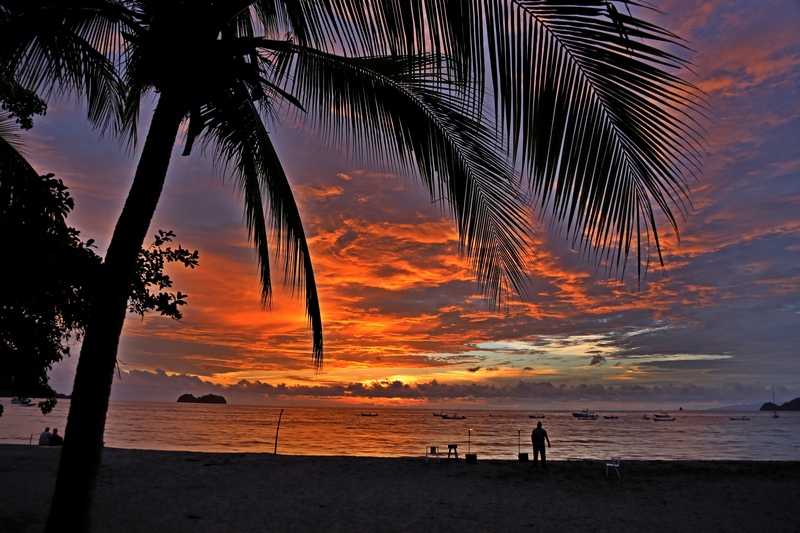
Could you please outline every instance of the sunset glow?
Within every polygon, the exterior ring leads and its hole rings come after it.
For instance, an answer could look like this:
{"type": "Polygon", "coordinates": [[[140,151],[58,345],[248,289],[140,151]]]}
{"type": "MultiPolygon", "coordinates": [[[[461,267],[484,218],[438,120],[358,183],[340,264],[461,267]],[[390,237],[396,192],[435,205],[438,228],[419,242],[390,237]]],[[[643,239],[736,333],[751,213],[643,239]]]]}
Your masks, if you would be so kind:
{"type": "MultiPolygon", "coordinates": [[[[621,277],[591,263],[545,220],[535,223],[527,300],[514,297],[498,310],[482,299],[467,262],[459,256],[458,235],[453,224],[413,177],[399,176],[313,141],[313,134],[297,123],[282,124],[273,135],[303,217],[320,294],[325,340],[323,371],[314,373],[307,320],[300,298],[276,283],[270,310],[262,309],[256,258],[247,236],[238,193],[201,153],[182,158],[177,146],[151,232],[173,229],[181,246],[200,252],[200,266],[195,270],[171,269],[176,289],[189,295],[182,323],[155,316],[128,316],[120,347],[121,378],[116,378],[111,399],[175,400],[182,392],[223,394],[231,403],[332,403],[404,406],[433,405],[543,407],[686,405],[709,406],[766,402],[771,385],[782,402],[800,396],[800,94],[800,5],[796,2],[686,2],[675,0],[657,3],[669,15],[656,21],[690,42],[694,72],[682,74],[707,93],[712,110],[705,126],[709,153],[700,176],[688,182],[692,193],[685,220],[679,218],[680,242],[663,220],[660,226],[664,268],[653,253],[646,276],[639,280],[633,258],[621,277]]],[[[27,152],[40,174],[52,172],[69,186],[77,207],[68,220],[104,252],[132,178],[136,160],[85,124],[84,112],[64,103],[52,106],[25,137],[27,152]]],[[[50,376],[56,391],[70,393],[77,356],[56,365],[50,376]]],[[[282,270],[281,258],[272,259],[274,276],[282,270]]],[[[152,106],[142,111],[143,131],[152,106]]]]}

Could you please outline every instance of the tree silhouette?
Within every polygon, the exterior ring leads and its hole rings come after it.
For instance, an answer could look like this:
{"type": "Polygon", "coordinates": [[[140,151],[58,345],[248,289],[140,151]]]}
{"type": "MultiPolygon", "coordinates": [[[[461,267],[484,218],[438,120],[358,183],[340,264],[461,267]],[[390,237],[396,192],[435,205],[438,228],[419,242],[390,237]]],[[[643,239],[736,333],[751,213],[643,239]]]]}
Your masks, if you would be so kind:
{"type": "Polygon", "coordinates": [[[459,231],[461,250],[472,265],[481,289],[491,302],[502,302],[508,292],[524,290],[529,193],[540,215],[549,214],[591,259],[622,269],[633,250],[641,267],[651,241],[660,255],[656,217],[660,211],[677,230],[673,209],[682,210],[687,191],[684,179],[699,166],[700,133],[685,109],[698,110],[697,90],[669,72],[684,61],[654,45],[680,45],[675,35],[620,11],[609,1],[475,0],[292,0],[161,0],[3,1],[0,5],[0,63],[28,88],[61,87],[83,94],[91,120],[100,127],[132,139],[141,97],[156,92],[157,102],[126,203],[106,255],[81,354],[48,530],[64,524],[87,529],[100,461],[104,426],[117,349],[137,255],[159,200],[176,136],[185,122],[184,155],[198,142],[211,148],[215,159],[240,184],[248,229],[258,253],[264,305],[271,301],[270,245],[277,249],[287,284],[302,291],[312,330],[314,363],[322,363],[322,326],[313,271],[300,215],[265,122],[278,119],[284,106],[293,107],[323,132],[376,159],[415,170],[433,198],[443,200],[459,231]]]}
{"type": "MultiPolygon", "coordinates": [[[[67,217],[75,205],[64,183],[52,176],[20,175],[0,166],[0,231],[4,236],[4,244],[16,257],[5,265],[6,286],[0,295],[0,391],[23,397],[41,399],[39,406],[45,415],[57,405],[56,392],[50,387],[47,373],[55,363],[70,355],[71,342],[82,338],[90,313],[91,296],[102,258],[93,251],[93,240],[82,241],[79,231],[67,224],[67,217]]],[[[168,292],[174,283],[164,271],[165,263],[178,263],[191,268],[198,264],[198,252],[170,246],[174,233],[160,231],[149,248],[141,248],[128,302],[128,311],[142,315],[154,311],[177,320],[182,318],[180,307],[186,304],[186,294],[168,292]]]]}

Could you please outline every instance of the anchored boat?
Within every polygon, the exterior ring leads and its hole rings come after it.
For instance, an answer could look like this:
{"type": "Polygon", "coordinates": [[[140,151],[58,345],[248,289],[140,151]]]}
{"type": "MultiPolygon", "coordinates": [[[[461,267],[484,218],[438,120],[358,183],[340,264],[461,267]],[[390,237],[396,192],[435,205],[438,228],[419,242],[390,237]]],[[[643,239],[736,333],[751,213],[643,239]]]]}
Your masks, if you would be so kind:
{"type": "Polygon", "coordinates": [[[572,416],[577,418],[580,420],[597,420],[598,415],[589,411],[589,409],[585,409],[580,412],[572,412],[572,416]]]}

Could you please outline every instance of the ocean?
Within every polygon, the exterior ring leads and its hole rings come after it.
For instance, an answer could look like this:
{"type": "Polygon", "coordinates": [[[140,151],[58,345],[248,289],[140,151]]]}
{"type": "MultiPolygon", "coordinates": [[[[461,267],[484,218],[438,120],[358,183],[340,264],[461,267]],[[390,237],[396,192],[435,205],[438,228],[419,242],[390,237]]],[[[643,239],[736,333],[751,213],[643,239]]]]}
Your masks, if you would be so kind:
{"type": "MultiPolygon", "coordinates": [[[[437,446],[446,452],[448,445],[456,444],[460,456],[468,452],[484,459],[516,460],[520,451],[532,457],[530,432],[541,420],[553,445],[548,451],[548,460],[605,459],[617,455],[629,460],[800,460],[800,412],[780,412],[780,418],[773,419],[770,412],[671,411],[674,421],[657,422],[643,419],[643,415],[652,416],[653,412],[631,411],[617,412],[618,419],[605,419],[601,413],[597,420],[579,420],[566,411],[460,410],[465,419],[444,419],[434,415],[435,409],[322,407],[285,407],[260,406],[111,401],[105,435],[105,446],[118,448],[218,452],[278,453],[288,455],[401,457],[424,456],[427,446],[437,446]],[[544,419],[529,418],[530,414],[544,414],[544,419]],[[750,420],[730,420],[741,415],[750,420]],[[373,412],[378,416],[361,416],[373,412]]],[[[4,413],[0,420],[0,444],[35,444],[39,434],[47,426],[64,431],[70,400],[60,400],[52,413],[45,416],[37,408],[12,405],[9,398],[3,398],[4,413]]]]}

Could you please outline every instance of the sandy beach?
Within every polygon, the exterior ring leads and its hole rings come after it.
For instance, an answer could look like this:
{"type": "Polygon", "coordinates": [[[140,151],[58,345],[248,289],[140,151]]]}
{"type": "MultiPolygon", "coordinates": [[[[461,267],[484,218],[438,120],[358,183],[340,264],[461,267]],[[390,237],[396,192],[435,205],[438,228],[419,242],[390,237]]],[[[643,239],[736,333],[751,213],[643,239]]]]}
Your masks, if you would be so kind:
{"type": "MultiPolygon", "coordinates": [[[[226,532],[231,531],[412,531],[463,532],[552,530],[561,531],[672,531],[689,528],[693,531],[800,531],[800,521],[794,509],[800,489],[800,462],[686,461],[622,461],[620,479],[612,471],[607,478],[603,461],[549,461],[547,469],[533,469],[530,462],[478,460],[477,465],[458,462],[425,463],[424,457],[402,458],[320,457],[261,454],[227,454],[109,449],[105,450],[94,521],[94,531],[226,532]]],[[[42,531],[55,480],[59,449],[0,444],[0,532],[42,531]]]]}

